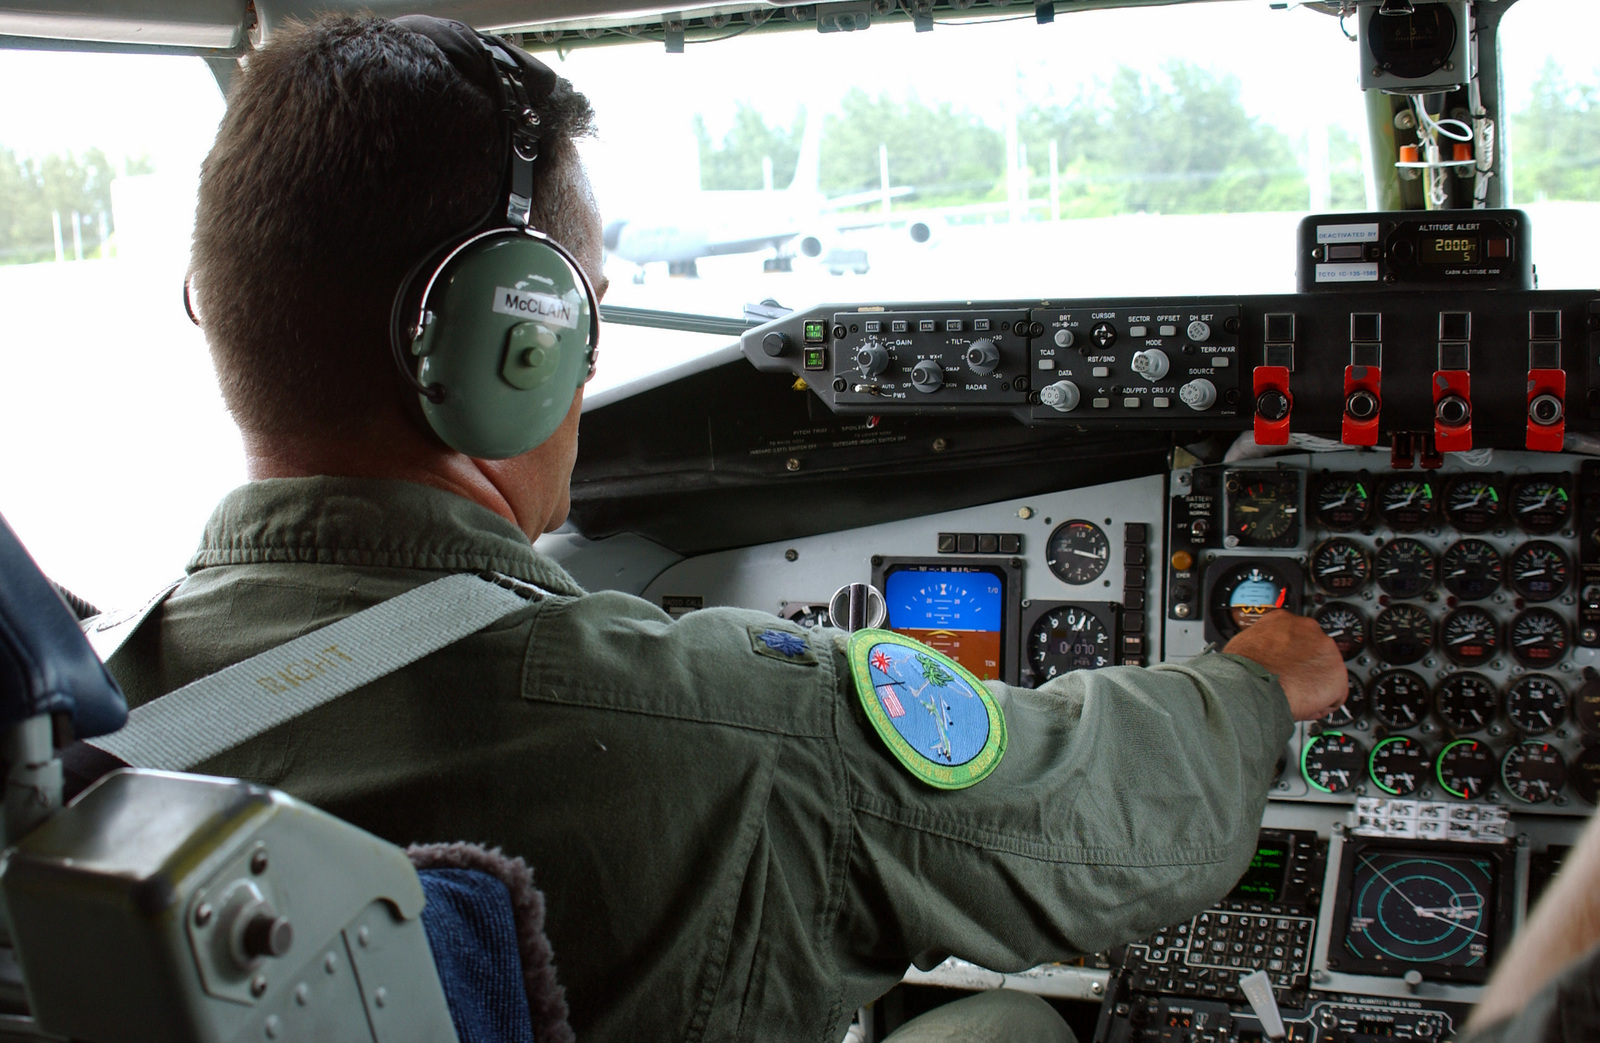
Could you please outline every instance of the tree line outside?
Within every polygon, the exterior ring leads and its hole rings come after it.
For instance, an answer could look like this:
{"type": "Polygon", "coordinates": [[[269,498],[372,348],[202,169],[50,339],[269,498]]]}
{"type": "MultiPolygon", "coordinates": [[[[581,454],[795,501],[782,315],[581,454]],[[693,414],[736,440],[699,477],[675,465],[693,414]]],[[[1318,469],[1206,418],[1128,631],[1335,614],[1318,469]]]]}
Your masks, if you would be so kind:
{"type": "Polygon", "coordinates": [[[56,259],[56,223],[58,219],[65,256],[75,256],[73,220],[78,220],[77,239],[84,257],[100,256],[105,236],[112,230],[111,183],[117,176],[150,173],[152,168],[148,159],[127,160],[119,169],[99,148],[88,148],[81,152],[53,153],[40,158],[21,157],[9,148],[0,145],[0,264],[31,263],[56,259]]]}
{"type": "MultiPolygon", "coordinates": [[[[1300,160],[1305,145],[1244,111],[1238,80],[1178,60],[1153,78],[1126,67],[1063,104],[1029,104],[1016,115],[1016,135],[1032,200],[1049,193],[1049,144],[1055,142],[1060,214],[1068,219],[1140,212],[1171,214],[1297,210],[1306,208],[1310,188],[1300,160]]],[[[934,104],[852,91],[823,123],[820,185],[829,196],[869,191],[879,187],[879,143],[891,143],[889,162],[893,184],[914,186],[917,192],[897,205],[924,208],[1007,202],[1006,129],[947,102],[934,104]]],[[[126,160],[120,169],[98,148],[31,158],[0,145],[0,264],[41,262],[57,257],[54,216],[59,214],[64,251],[73,256],[72,219],[76,213],[84,256],[99,256],[103,230],[112,230],[110,186],[114,177],[151,172],[149,159],[126,160]]],[[[1574,81],[1551,59],[1535,80],[1528,104],[1510,119],[1516,202],[1546,199],[1600,201],[1600,87],[1574,81]]],[[[718,141],[696,120],[703,189],[755,189],[763,186],[763,162],[770,157],[777,186],[793,178],[805,116],[797,112],[789,126],[774,125],[749,103],[740,102],[731,129],[718,141]]],[[[1331,130],[1328,153],[1330,210],[1365,207],[1358,144],[1337,126],[1331,130]]]]}
{"type": "MultiPolygon", "coordinates": [[[[1176,60],[1154,78],[1125,67],[1063,104],[1029,104],[1017,114],[1015,134],[1035,214],[1050,192],[1050,145],[1055,143],[1059,212],[1063,218],[1082,218],[1141,212],[1171,214],[1305,210],[1311,195],[1303,160],[1307,146],[1245,111],[1237,79],[1176,60]]],[[[931,104],[851,90],[823,123],[819,182],[829,197],[869,191],[880,187],[879,143],[888,143],[891,183],[917,190],[894,205],[921,208],[1007,203],[1007,129],[948,103],[931,104]]],[[[1600,90],[1590,84],[1573,84],[1553,61],[1546,61],[1526,107],[1510,116],[1516,202],[1546,199],[1600,201],[1600,90]]],[[[729,131],[717,142],[697,120],[702,189],[761,189],[764,158],[771,158],[774,185],[787,185],[796,165],[805,116],[798,111],[789,126],[774,125],[749,103],[740,103],[729,131]]],[[[1327,151],[1327,206],[1331,211],[1366,208],[1359,142],[1343,128],[1331,127],[1327,151]]]]}

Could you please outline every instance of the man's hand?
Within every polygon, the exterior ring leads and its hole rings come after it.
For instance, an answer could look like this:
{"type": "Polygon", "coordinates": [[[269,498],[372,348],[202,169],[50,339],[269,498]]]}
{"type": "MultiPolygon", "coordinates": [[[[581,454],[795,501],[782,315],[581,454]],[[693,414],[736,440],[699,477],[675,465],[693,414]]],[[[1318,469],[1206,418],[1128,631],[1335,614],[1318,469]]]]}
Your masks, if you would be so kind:
{"type": "Polygon", "coordinates": [[[1279,610],[1267,613],[1228,642],[1222,651],[1249,658],[1279,677],[1294,719],[1304,721],[1320,718],[1345,701],[1348,692],[1345,666],[1334,642],[1313,619],[1279,610]]]}

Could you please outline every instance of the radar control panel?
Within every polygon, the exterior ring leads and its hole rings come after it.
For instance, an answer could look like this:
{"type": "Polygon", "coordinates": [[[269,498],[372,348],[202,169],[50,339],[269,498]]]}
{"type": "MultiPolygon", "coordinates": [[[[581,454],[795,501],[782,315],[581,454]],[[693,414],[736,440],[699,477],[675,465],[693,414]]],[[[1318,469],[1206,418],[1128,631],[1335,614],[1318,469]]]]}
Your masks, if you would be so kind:
{"type": "Polygon", "coordinates": [[[1294,432],[1334,438],[1352,446],[1388,446],[1394,436],[1422,436],[1427,454],[1496,446],[1560,452],[1566,431],[1596,431],[1600,416],[1600,295],[1585,291],[1352,289],[1342,285],[1338,293],[1200,298],[1125,298],[818,306],[744,333],[741,352],[757,369],[803,382],[832,412],[848,414],[1007,415],[1029,425],[1124,430],[1252,430],[1259,445],[1283,445],[1294,432]]]}

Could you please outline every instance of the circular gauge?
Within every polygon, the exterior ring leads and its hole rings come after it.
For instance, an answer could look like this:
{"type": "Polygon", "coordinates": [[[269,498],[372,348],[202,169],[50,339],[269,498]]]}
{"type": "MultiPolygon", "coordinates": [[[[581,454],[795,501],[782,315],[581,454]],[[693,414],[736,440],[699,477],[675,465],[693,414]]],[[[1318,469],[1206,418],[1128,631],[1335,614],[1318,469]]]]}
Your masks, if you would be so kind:
{"type": "Polygon", "coordinates": [[[1345,660],[1353,659],[1365,645],[1367,637],[1367,622],[1363,613],[1356,607],[1342,602],[1330,602],[1317,609],[1313,616],[1324,631],[1331,637],[1345,660]]]}
{"type": "Polygon", "coordinates": [[[1474,606],[1464,606],[1447,614],[1441,622],[1439,639],[1445,653],[1455,663],[1462,666],[1476,666],[1487,662],[1499,652],[1500,645],[1499,626],[1495,618],[1484,609],[1474,606]]]}
{"type": "Polygon", "coordinates": [[[1600,735],[1600,677],[1595,676],[1591,668],[1585,668],[1585,680],[1572,697],[1571,706],[1573,717],[1585,732],[1591,735],[1600,735]]]}
{"type": "Polygon", "coordinates": [[[1463,475],[1454,479],[1446,486],[1443,498],[1443,508],[1445,516],[1452,526],[1459,531],[1472,533],[1485,532],[1494,526],[1501,516],[1502,503],[1497,484],[1493,479],[1476,475],[1463,475]]]}
{"type": "Polygon", "coordinates": [[[1510,509],[1512,517],[1523,530],[1535,534],[1543,534],[1557,531],[1566,523],[1571,511],[1569,496],[1561,478],[1553,475],[1536,476],[1522,478],[1512,487],[1510,509]]]}
{"type": "Polygon", "coordinates": [[[1449,675],[1440,685],[1435,695],[1435,712],[1450,728],[1458,732],[1470,732],[1484,728],[1494,717],[1499,700],[1496,688],[1488,678],[1474,672],[1461,672],[1449,675]]]}
{"type": "Polygon", "coordinates": [[[1311,555],[1311,571],[1313,580],[1319,588],[1331,595],[1340,596],[1354,592],[1365,586],[1371,577],[1371,562],[1365,550],[1349,538],[1337,537],[1326,541],[1317,547],[1311,555]]]}
{"type": "Polygon", "coordinates": [[[1358,677],[1352,672],[1347,671],[1347,696],[1344,702],[1324,716],[1321,720],[1333,727],[1341,727],[1352,723],[1366,713],[1366,696],[1364,686],[1358,677]]]}
{"type": "Polygon", "coordinates": [[[1261,547],[1282,546],[1295,530],[1299,510],[1298,487],[1291,472],[1289,481],[1276,472],[1260,473],[1245,472],[1230,476],[1227,485],[1230,515],[1229,534],[1236,537],[1240,545],[1261,547]]]}
{"type": "Polygon", "coordinates": [[[1394,968],[1433,964],[1445,968],[1484,964],[1489,957],[1491,920],[1495,906],[1494,881],[1485,859],[1454,854],[1372,847],[1360,851],[1351,879],[1345,950],[1357,958],[1388,964],[1394,968]]]}
{"type": "Polygon", "coordinates": [[[1222,639],[1230,638],[1268,612],[1282,607],[1297,608],[1297,600],[1292,596],[1285,569],[1264,561],[1244,561],[1233,565],[1219,575],[1209,594],[1209,619],[1222,639]]]}
{"type": "Polygon", "coordinates": [[[1436,564],[1432,551],[1418,540],[1402,537],[1390,541],[1377,552],[1375,563],[1377,583],[1383,591],[1396,598],[1409,598],[1419,596],[1431,588],[1435,582],[1436,564]]]}
{"type": "Polygon", "coordinates": [[[1516,616],[1510,624],[1509,641],[1513,655],[1526,666],[1541,667],[1552,665],[1560,661],[1565,655],[1569,639],[1565,621],[1555,611],[1545,608],[1531,608],[1516,616]]]}
{"type": "Polygon", "coordinates": [[[1405,476],[1388,479],[1382,486],[1379,495],[1379,509],[1385,522],[1396,532],[1413,532],[1422,529],[1434,518],[1434,492],[1431,483],[1426,479],[1405,476]]]}
{"type": "Polygon", "coordinates": [[[1567,697],[1564,687],[1555,679],[1543,674],[1526,674],[1506,692],[1506,713],[1511,722],[1524,733],[1535,735],[1551,731],[1561,723],[1565,716],[1567,697]]]}
{"type": "Polygon", "coordinates": [[[1381,611],[1372,625],[1371,643],[1379,658],[1392,665],[1403,665],[1415,662],[1427,654],[1433,644],[1433,625],[1425,611],[1414,604],[1395,604],[1381,611]]]}
{"type": "Polygon", "coordinates": [[[1369,687],[1369,702],[1373,715],[1383,723],[1394,728],[1410,728],[1422,721],[1428,711],[1429,693],[1428,686],[1420,676],[1410,670],[1388,670],[1374,677],[1369,687]]]}
{"type": "Polygon", "coordinates": [[[1338,731],[1328,731],[1313,737],[1303,748],[1301,760],[1302,774],[1311,786],[1324,793],[1335,793],[1349,790],[1359,782],[1366,759],[1364,748],[1357,740],[1338,731]]]}
{"type": "Polygon", "coordinates": [[[1444,552],[1439,564],[1440,579],[1446,589],[1460,600],[1471,601],[1485,598],[1499,588],[1503,573],[1502,559],[1492,545],[1480,539],[1463,539],[1452,545],[1444,552]]]}
{"type": "Polygon", "coordinates": [[[1426,750],[1420,742],[1407,736],[1393,736],[1380,742],[1373,750],[1369,759],[1369,776],[1381,790],[1391,795],[1402,796],[1415,791],[1426,779],[1431,763],[1426,750]]]}
{"type": "Polygon", "coordinates": [[[1591,804],[1600,804],[1600,747],[1588,747],[1582,751],[1570,767],[1570,782],[1573,788],[1583,800],[1591,804]]]}
{"type": "Polygon", "coordinates": [[[1364,478],[1354,475],[1330,475],[1320,485],[1315,497],[1315,510],[1317,521],[1331,531],[1353,531],[1367,521],[1370,512],[1371,502],[1368,485],[1364,478]]]}
{"type": "Polygon", "coordinates": [[[1557,795],[1566,782],[1566,767],[1559,751],[1548,743],[1537,741],[1529,741],[1513,746],[1506,751],[1501,763],[1501,778],[1507,789],[1518,799],[1527,803],[1541,803],[1557,795]]]}
{"type": "Polygon", "coordinates": [[[1075,670],[1096,669],[1113,664],[1111,635],[1104,623],[1095,615],[1080,606],[1068,605],[1045,613],[1037,620],[1027,637],[1027,660],[1038,683],[1075,670]]]}
{"type": "Polygon", "coordinates": [[[1570,561],[1566,553],[1557,545],[1548,541],[1539,540],[1523,544],[1509,558],[1509,577],[1512,588],[1527,601],[1540,602],[1551,600],[1560,595],[1567,587],[1571,573],[1570,561]]]}
{"type": "Polygon", "coordinates": [[[1065,583],[1079,585],[1091,583],[1103,573],[1109,560],[1109,542],[1103,530],[1093,522],[1078,519],[1064,522],[1051,533],[1046,549],[1046,564],[1055,575],[1065,583]]]}
{"type": "Polygon", "coordinates": [[[1459,739],[1446,746],[1437,760],[1436,775],[1441,787],[1451,795],[1464,800],[1481,799],[1491,786],[1496,768],[1496,756],[1487,744],[1474,739],[1459,739]]]}

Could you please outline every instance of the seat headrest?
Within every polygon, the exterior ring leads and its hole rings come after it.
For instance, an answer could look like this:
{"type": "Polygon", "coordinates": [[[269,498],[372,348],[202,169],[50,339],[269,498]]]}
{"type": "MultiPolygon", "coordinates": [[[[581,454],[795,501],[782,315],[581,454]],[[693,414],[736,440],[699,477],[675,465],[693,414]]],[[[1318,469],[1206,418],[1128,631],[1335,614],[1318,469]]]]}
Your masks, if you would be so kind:
{"type": "Polygon", "coordinates": [[[89,645],[72,614],[8,525],[0,516],[0,732],[7,731],[29,718],[45,713],[70,715],[76,739],[86,739],[116,731],[127,719],[127,705],[122,693],[89,645]]]}

